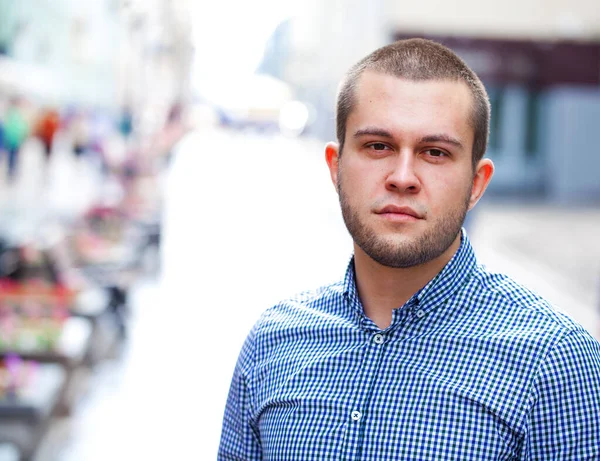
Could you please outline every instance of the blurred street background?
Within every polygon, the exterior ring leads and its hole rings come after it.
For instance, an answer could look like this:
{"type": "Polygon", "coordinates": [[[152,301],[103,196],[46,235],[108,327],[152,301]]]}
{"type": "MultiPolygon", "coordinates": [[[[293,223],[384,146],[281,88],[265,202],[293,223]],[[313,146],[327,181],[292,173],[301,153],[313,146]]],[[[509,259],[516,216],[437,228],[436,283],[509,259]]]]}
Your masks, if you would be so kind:
{"type": "Polygon", "coordinates": [[[0,460],[66,461],[184,459],[215,460],[222,414],[234,364],[245,336],[262,311],[291,294],[342,278],[352,250],[324,160],[324,143],[335,139],[334,106],[337,84],[349,66],[374,49],[399,38],[418,36],[434,39],[455,49],[482,78],[493,102],[489,151],[498,169],[484,199],[468,216],[466,227],[481,263],[506,273],[547,298],[600,339],[600,148],[595,138],[600,124],[600,8],[596,0],[506,0],[500,3],[370,0],[196,2],[189,0],[0,0],[0,460]]]}

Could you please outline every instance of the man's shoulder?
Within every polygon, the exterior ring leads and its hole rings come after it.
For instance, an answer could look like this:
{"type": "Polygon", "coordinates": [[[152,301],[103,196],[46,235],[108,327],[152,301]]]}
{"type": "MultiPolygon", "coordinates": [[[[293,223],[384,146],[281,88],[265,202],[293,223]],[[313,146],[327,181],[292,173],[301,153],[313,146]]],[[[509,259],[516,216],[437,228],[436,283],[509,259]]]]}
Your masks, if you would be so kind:
{"type": "Polygon", "coordinates": [[[524,326],[530,326],[539,333],[552,333],[560,335],[576,330],[582,330],[582,327],[558,307],[537,293],[505,274],[488,270],[482,266],[478,266],[472,283],[478,284],[478,295],[487,300],[496,312],[516,323],[520,323],[524,326]]]}
{"type": "Polygon", "coordinates": [[[288,298],[279,301],[263,313],[254,328],[262,332],[269,331],[274,331],[301,326],[305,328],[317,324],[333,320],[338,317],[344,316],[344,287],[342,281],[298,293],[288,298]]]}
{"type": "Polygon", "coordinates": [[[342,281],[336,282],[313,289],[300,292],[278,302],[267,310],[263,318],[267,319],[271,316],[284,314],[294,317],[309,313],[338,311],[344,298],[344,289],[342,281]]]}

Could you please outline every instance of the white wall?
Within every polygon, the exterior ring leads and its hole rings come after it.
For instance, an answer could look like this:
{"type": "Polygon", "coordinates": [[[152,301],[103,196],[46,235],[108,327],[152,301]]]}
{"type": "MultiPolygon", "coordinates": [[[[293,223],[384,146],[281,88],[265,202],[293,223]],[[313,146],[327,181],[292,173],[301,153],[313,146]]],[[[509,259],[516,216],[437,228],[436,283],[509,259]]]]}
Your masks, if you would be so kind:
{"type": "Polygon", "coordinates": [[[600,38],[600,3],[596,0],[495,0],[491,1],[471,0],[423,0],[417,1],[383,0],[389,28],[409,32],[435,34],[473,35],[483,37],[504,37],[549,39],[562,38],[585,39],[600,38]]]}

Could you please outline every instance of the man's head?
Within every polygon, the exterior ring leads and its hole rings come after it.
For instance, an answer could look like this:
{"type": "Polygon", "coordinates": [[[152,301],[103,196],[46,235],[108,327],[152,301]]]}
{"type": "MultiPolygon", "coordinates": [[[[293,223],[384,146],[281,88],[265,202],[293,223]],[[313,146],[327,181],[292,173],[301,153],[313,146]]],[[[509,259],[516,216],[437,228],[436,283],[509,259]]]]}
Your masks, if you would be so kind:
{"type": "Polygon", "coordinates": [[[355,251],[363,253],[384,266],[403,268],[417,266],[433,260],[446,261],[458,247],[460,230],[466,214],[482,196],[493,173],[493,163],[488,159],[481,159],[486,148],[489,119],[489,104],[481,82],[452,52],[441,46],[424,40],[411,40],[391,45],[376,51],[351,69],[341,89],[338,101],[338,130],[339,144],[327,144],[326,157],[332,179],[338,191],[344,220],[355,244],[355,251]]]}
{"type": "Polygon", "coordinates": [[[338,93],[336,109],[336,132],[341,154],[345,143],[347,118],[355,107],[357,87],[361,76],[367,70],[413,81],[444,80],[464,82],[468,87],[473,99],[472,111],[469,118],[474,131],[472,163],[474,167],[483,156],[486,150],[489,136],[490,106],[489,99],[484,86],[476,74],[451,50],[433,41],[418,38],[398,41],[378,49],[351,67],[343,80],[338,93]]]}

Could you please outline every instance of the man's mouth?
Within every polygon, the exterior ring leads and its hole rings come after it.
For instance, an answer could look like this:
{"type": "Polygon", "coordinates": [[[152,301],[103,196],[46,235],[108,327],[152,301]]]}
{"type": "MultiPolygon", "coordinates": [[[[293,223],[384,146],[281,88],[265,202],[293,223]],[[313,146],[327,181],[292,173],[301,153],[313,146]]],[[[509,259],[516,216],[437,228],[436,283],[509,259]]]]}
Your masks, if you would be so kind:
{"type": "Polygon", "coordinates": [[[423,219],[423,215],[419,213],[411,207],[392,205],[388,205],[376,211],[376,214],[380,214],[393,219],[423,219]]]}

